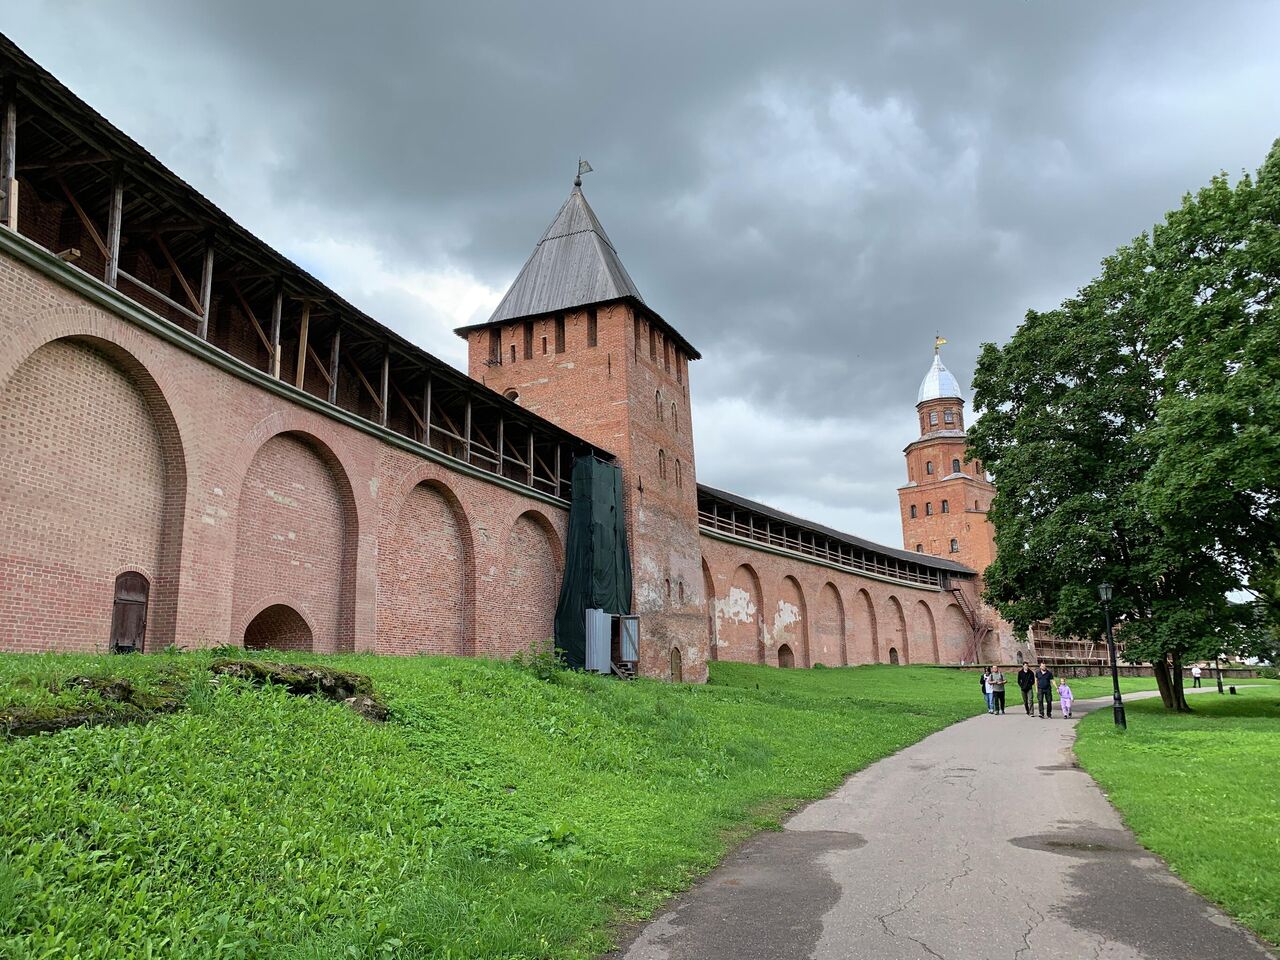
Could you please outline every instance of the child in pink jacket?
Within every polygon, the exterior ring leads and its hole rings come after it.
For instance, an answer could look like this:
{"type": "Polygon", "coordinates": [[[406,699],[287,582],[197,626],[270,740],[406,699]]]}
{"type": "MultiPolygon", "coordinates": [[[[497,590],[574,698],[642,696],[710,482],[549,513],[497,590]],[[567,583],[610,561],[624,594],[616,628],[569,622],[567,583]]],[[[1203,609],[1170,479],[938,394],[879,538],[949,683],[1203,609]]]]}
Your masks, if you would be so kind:
{"type": "Polygon", "coordinates": [[[1064,719],[1070,719],[1072,710],[1073,694],[1067,682],[1063,679],[1058,685],[1061,712],[1064,719]]]}

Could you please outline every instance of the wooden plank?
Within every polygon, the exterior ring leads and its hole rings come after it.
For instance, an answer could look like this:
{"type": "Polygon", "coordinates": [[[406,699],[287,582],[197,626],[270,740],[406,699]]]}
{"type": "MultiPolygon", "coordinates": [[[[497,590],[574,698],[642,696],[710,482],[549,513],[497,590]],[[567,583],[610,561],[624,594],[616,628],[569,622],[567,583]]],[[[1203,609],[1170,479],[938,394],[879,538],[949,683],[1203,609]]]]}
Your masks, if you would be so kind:
{"type": "Polygon", "coordinates": [[[201,282],[199,312],[203,318],[198,331],[201,339],[207,339],[209,314],[211,306],[211,300],[214,254],[213,238],[211,233],[206,239],[201,282]]]}
{"type": "Polygon", "coordinates": [[[198,323],[200,318],[197,314],[160,291],[152,287],[138,278],[119,268],[117,272],[119,277],[126,280],[155,297],[174,309],[198,323]]]}
{"type": "Polygon", "coordinates": [[[427,423],[415,408],[413,404],[397,385],[392,384],[392,388],[411,417],[424,433],[427,429],[427,423]]]}
{"type": "Polygon", "coordinates": [[[88,234],[104,257],[111,261],[111,252],[106,243],[62,177],[58,177],[57,181],[73,210],[88,234]]]}
{"type": "Polygon", "coordinates": [[[307,354],[307,345],[311,306],[310,301],[305,301],[303,305],[296,370],[295,384],[299,389],[304,389],[304,384],[307,354]]]}
{"type": "Polygon", "coordinates": [[[385,427],[388,421],[389,405],[389,397],[388,393],[389,385],[390,345],[385,343],[382,362],[379,399],[380,413],[380,425],[385,427]]]}
{"type": "Polygon", "coordinates": [[[348,361],[348,367],[354,371],[359,381],[372,398],[375,404],[381,404],[379,395],[364,374],[362,370],[351,361],[348,361]]]}
{"type": "Polygon", "coordinates": [[[283,285],[278,283],[273,300],[269,351],[271,356],[270,361],[272,376],[279,380],[281,375],[281,330],[284,294],[283,285]]]}
{"type": "Polygon", "coordinates": [[[328,402],[337,405],[337,396],[339,376],[339,367],[341,332],[341,326],[336,326],[331,344],[329,376],[329,383],[328,402]]]}
{"type": "Polygon", "coordinates": [[[201,304],[201,299],[189,284],[162,238],[158,235],[152,238],[160,250],[168,266],[186,295],[192,307],[198,314],[202,313],[201,304]]]}
{"type": "Polygon", "coordinates": [[[472,400],[468,397],[465,407],[465,416],[464,421],[465,425],[464,448],[466,462],[470,464],[471,456],[472,413],[472,400]]]}
{"type": "MultiPolygon", "coordinates": [[[[528,484],[532,487],[534,479],[534,432],[530,428],[528,442],[528,457],[527,461],[528,471],[528,484]]],[[[563,349],[563,336],[561,332],[560,342],[563,349]]],[[[561,323],[561,331],[563,330],[563,320],[561,323]]]]}
{"type": "Polygon", "coordinates": [[[307,351],[311,360],[315,365],[317,371],[327,384],[332,385],[331,375],[320,357],[312,345],[308,344],[307,351]]]}
{"type": "Polygon", "coordinates": [[[108,236],[104,280],[110,287],[116,287],[118,283],[120,240],[123,216],[123,168],[118,164],[113,167],[111,199],[108,214],[108,236]]]}
{"type": "Polygon", "coordinates": [[[233,281],[231,287],[244,313],[267,350],[269,362],[273,352],[272,345],[237,283],[233,281]]]}
{"type": "Polygon", "coordinates": [[[432,413],[432,391],[433,379],[432,375],[428,372],[424,392],[423,402],[424,410],[423,443],[429,446],[430,442],[431,421],[432,413]]]}
{"type": "Polygon", "coordinates": [[[0,189],[3,193],[3,206],[0,213],[6,226],[16,232],[18,224],[18,187],[16,177],[16,134],[18,125],[15,92],[15,80],[11,77],[7,77],[4,82],[3,93],[3,121],[0,130],[0,189]]]}

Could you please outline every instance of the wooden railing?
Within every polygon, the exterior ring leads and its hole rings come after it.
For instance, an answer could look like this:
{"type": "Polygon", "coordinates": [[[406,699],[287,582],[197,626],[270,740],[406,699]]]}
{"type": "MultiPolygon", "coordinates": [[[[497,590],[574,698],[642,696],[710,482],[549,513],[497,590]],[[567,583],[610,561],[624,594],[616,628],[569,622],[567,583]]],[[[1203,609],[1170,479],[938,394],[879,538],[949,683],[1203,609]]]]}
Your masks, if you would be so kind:
{"type": "Polygon", "coordinates": [[[699,511],[700,529],[721,533],[809,557],[857,573],[869,574],[906,583],[938,588],[942,587],[942,573],[918,566],[907,561],[861,549],[850,544],[844,544],[814,532],[807,536],[803,529],[761,519],[747,523],[705,511],[699,511]]]}

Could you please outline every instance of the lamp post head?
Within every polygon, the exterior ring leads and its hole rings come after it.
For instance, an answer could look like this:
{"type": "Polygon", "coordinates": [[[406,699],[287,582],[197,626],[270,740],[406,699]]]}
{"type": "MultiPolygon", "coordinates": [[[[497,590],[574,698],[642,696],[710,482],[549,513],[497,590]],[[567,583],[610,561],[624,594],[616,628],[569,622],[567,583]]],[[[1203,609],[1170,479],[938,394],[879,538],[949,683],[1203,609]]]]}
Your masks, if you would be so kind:
{"type": "Polygon", "coordinates": [[[1104,604],[1110,602],[1112,595],[1112,586],[1110,583],[1105,582],[1098,584],[1098,594],[1100,599],[1104,604]]]}

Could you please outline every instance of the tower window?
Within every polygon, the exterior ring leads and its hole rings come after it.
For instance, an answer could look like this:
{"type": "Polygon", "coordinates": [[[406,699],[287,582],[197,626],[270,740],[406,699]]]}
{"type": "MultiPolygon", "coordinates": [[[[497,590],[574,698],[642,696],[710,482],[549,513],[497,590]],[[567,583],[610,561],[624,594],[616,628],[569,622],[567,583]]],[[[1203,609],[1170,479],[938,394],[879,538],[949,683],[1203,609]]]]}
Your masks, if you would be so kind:
{"type": "Polygon", "coordinates": [[[676,377],[678,383],[683,383],[684,357],[681,352],[677,351],[676,356],[676,377]]]}
{"type": "Polygon", "coordinates": [[[910,514],[910,518],[914,519],[917,518],[917,506],[913,504],[909,507],[910,514]]]}
{"type": "Polygon", "coordinates": [[[950,553],[958,553],[959,549],[958,540],[959,539],[953,538],[950,541],[950,553]]]}
{"type": "Polygon", "coordinates": [[[492,364],[501,364],[501,331],[496,327],[492,327],[489,332],[489,359],[492,364]]]}
{"type": "Polygon", "coordinates": [[[634,338],[633,350],[635,358],[638,359],[641,339],[641,321],[638,314],[633,314],[633,330],[634,338]]]}
{"type": "Polygon", "coordinates": [[[655,415],[660,423],[663,419],[663,406],[660,391],[655,391],[655,415]]]}
{"type": "Polygon", "coordinates": [[[598,340],[598,321],[597,312],[595,307],[588,308],[587,321],[587,347],[596,347],[598,340]]]}
{"type": "Polygon", "coordinates": [[[933,475],[933,465],[931,461],[926,461],[926,469],[925,471],[927,475],[933,475]]]}
{"type": "Polygon", "coordinates": [[[946,409],[944,412],[944,421],[946,424],[950,424],[954,423],[955,418],[953,409],[946,409]]]}
{"type": "Polygon", "coordinates": [[[952,473],[961,473],[961,464],[959,458],[953,458],[952,463],[952,473]]]}
{"type": "Polygon", "coordinates": [[[918,543],[915,547],[915,552],[919,553],[923,553],[923,544],[918,543]]]}
{"type": "Polygon", "coordinates": [[[937,412],[932,410],[929,414],[929,422],[930,426],[936,426],[938,422],[937,412]]]}
{"type": "Polygon", "coordinates": [[[649,355],[651,360],[656,360],[657,354],[657,333],[654,325],[650,322],[648,331],[649,337],[649,355]]]}
{"type": "Polygon", "coordinates": [[[511,388],[504,393],[505,398],[515,403],[519,403],[519,392],[511,388]]]}
{"type": "Polygon", "coordinates": [[[526,321],[524,324],[524,357],[527,361],[533,358],[534,338],[534,326],[532,321],[526,321]]]}
{"type": "Polygon", "coordinates": [[[659,477],[665,480],[666,476],[666,458],[665,451],[660,449],[658,455],[659,477]]]}
{"type": "Polygon", "coordinates": [[[548,352],[548,338],[544,335],[541,339],[541,353],[545,356],[548,352]]]}
{"type": "Polygon", "coordinates": [[[925,512],[926,516],[932,515],[932,502],[926,502],[925,507],[925,512]]]}
{"type": "Polygon", "coordinates": [[[979,504],[978,500],[975,499],[975,503],[974,510],[976,511],[980,510],[979,504]]]}
{"type": "Polygon", "coordinates": [[[510,359],[513,364],[516,362],[516,346],[514,343],[510,345],[510,359]]]}
{"type": "Polygon", "coordinates": [[[941,512],[945,514],[949,513],[949,504],[948,500],[944,499],[941,502],[941,512]]]}
{"type": "Polygon", "coordinates": [[[670,340],[664,337],[663,347],[664,361],[664,367],[668,375],[671,371],[671,359],[670,340]]]}
{"type": "Polygon", "coordinates": [[[563,315],[556,315],[554,323],[555,345],[555,351],[557,354],[565,352],[565,319],[563,315]]]}
{"type": "Polygon", "coordinates": [[[675,462],[675,476],[677,488],[682,488],[682,471],[681,462],[677,459],[675,462]]]}
{"type": "Polygon", "coordinates": [[[678,413],[676,402],[672,401],[670,409],[673,428],[677,433],[679,432],[678,413]]]}

